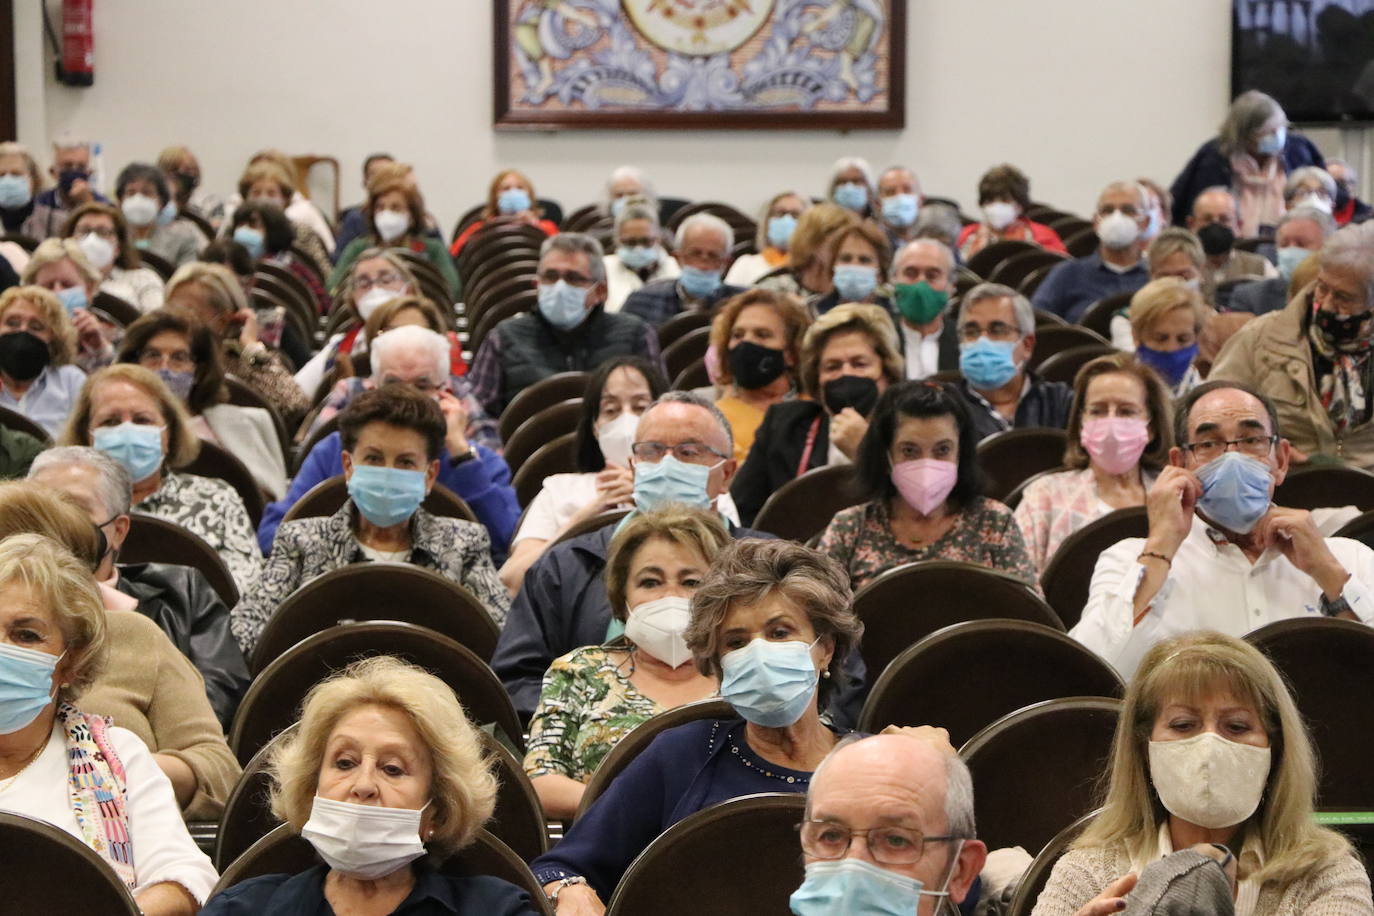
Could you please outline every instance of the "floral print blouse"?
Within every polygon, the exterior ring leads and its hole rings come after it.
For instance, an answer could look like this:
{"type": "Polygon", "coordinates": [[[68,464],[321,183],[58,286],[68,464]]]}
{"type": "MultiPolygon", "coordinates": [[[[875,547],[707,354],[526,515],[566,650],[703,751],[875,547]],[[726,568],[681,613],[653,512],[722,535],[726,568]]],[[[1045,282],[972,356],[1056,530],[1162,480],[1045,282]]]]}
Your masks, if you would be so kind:
{"type": "Polygon", "coordinates": [[[899,565],[926,560],[947,560],[977,564],[1011,574],[1038,590],[1037,571],[1010,509],[998,502],[978,496],[960,512],[954,525],[942,537],[926,547],[909,547],[898,542],[892,533],[887,500],[877,500],[846,509],[836,515],[821,537],[817,548],[838,561],[849,573],[852,587],[857,590],[882,573],[899,565]]]}
{"type": "Polygon", "coordinates": [[[665,709],[641,692],[628,680],[632,666],[625,664],[625,651],[606,646],[581,647],[555,660],[545,675],[540,700],[531,722],[524,767],[530,777],[556,773],[585,783],[615,744],[640,724],[665,709]]]}
{"type": "Polygon", "coordinates": [[[207,542],[225,561],[241,593],[249,588],[258,574],[262,560],[255,533],[242,499],[229,484],[219,479],[166,471],[159,489],[136,506],[135,511],[160,518],[179,525],[207,542]]]}

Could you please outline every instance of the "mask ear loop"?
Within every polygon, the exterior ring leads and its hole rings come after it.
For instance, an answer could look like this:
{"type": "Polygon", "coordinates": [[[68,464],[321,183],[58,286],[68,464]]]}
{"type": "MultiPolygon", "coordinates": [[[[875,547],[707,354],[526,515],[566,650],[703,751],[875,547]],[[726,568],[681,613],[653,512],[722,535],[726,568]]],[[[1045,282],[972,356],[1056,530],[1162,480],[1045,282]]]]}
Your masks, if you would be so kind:
{"type": "Polygon", "coordinates": [[[922,890],[920,893],[938,897],[933,916],[941,916],[942,911],[947,908],[953,911],[954,916],[958,916],[958,912],[951,899],[948,888],[949,883],[958,865],[961,852],[966,840],[965,838],[959,838],[958,843],[952,856],[939,892],[934,892],[922,890]]]}

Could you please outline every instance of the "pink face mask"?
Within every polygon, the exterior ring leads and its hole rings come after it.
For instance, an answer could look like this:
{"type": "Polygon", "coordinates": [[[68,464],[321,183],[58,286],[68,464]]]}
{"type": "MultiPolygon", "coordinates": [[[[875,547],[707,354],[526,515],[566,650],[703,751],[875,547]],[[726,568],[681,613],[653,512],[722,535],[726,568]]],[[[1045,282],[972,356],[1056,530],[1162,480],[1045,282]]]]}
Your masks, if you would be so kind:
{"type": "Polygon", "coordinates": [[[1084,420],[1079,441],[1096,465],[1109,474],[1116,475],[1123,474],[1135,468],[1150,438],[1147,421],[1137,418],[1115,417],[1098,417],[1084,420]]]}
{"type": "Polygon", "coordinates": [[[955,462],[932,459],[918,459],[894,464],[890,477],[903,499],[923,516],[927,516],[944,503],[957,482],[958,466],[955,462]]]}

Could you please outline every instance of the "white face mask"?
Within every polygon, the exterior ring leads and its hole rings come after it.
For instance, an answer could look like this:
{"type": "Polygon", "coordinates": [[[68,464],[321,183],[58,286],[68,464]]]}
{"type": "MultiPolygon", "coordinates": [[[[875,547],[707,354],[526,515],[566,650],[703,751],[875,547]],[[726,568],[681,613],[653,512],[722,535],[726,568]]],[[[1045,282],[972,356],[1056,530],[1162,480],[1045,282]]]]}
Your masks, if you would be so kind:
{"type": "Polygon", "coordinates": [[[374,880],[392,873],[424,855],[426,851],[418,833],[423,809],[392,808],[337,801],[315,796],[310,817],[301,833],[333,870],[365,880],[374,880]]]}
{"type": "Polygon", "coordinates": [[[995,230],[1000,231],[1012,223],[1018,216],[1017,205],[1004,201],[994,201],[982,207],[987,223],[995,230]]]}
{"type": "Polygon", "coordinates": [[[87,258],[97,270],[105,270],[113,263],[115,252],[113,244],[91,231],[80,238],[78,242],[87,258]]]}
{"type": "Polygon", "coordinates": [[[145,227],[153,223],[159,214],[160,207],[156,200],[143,194],[131,194],[122,201],[121,208],[122,212],[131,225],[139,227],[145,227]]]}
{"type": "Polygon", "coordinates": [[[1097,232],[1100,240],[1107,248],[1118,250],[1127,248],[1139,239],[1140,231],[1135,219],[1118,211],[1114,211],[1100,218],[1098,223],[1097,232]]]}
{"type": "Polygon", "coordinates": [[[393,299],[400,297],[403,293],[375,286],[357,300],[356,305],[359,314],[365,322],[379,306],[393,299]]]}
{"type": "Polygon", "coordinates": [[[693,656],[686,643],[684,635],[690,621],[689,598],[670,596],[640,604],[631,609],[625,627],[625,635],[638,647],[671,667],[676,668],[691,660],[693,656]]]}
{"type": "Polygon", "coordinates": [[[401,236],[410,228],[410,218],[408,214],[391,210],[381,210],[374,214],[373,221],[379,235],[383,241],[389,242],[401,236]]]}
{"type": "Polygon", "coordinates": [[[1217,829],[1242,823],[1255,813],[1260,803],[1271,764],[1271,750],[1229,740],[1213,732],[1206,732],[1188,739],[1172,741],[1151,741],[1149,745],[1150,777],[1164,807],[1172,814],[1192,824],[1209,829],[1217,829]]]}
{"type": "Polygon", "coordinates": [[[597,439],[606,463],[627,467],[640,416],[625,409],[613,420],[603,424],[597,432],[597,439]]]}

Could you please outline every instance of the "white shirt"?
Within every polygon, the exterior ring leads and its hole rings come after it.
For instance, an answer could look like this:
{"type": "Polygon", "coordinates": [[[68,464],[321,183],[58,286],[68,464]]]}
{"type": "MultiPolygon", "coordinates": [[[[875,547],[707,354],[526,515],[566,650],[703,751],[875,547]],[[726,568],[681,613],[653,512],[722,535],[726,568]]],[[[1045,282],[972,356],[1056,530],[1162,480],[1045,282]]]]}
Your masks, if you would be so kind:
{"type": "MultiPolygon", "coordinates": [[[[596,473],[569,473],[552,475],[546,478],[540,491],[525,512],[524,520],[512,540],[512,545],[526,539],[553,540],[566,528],[574,515],[596,497],[596,473]]],[[[740,524],[738,511],[728,492],[717,498],[716,507],[720,514],[736,526],[740,524]]]]}
{"type": "MultiPolygon", "coordinates": [[[[129,730],[113,726],[107,731],[124,767],[127,781],[126,809],[133,848],[137,893],[163,881],[181,884],[203,905],[218,878],[211,861],[197,847],[187,831],[170,782],[157,765],[144,743],[129,730]]],[[[0,789],[0,809],[42,820],[85,842],[71,807],[65,733],[59,721],[40,755],[7,786],[0,789]]]]}
{"type": "MultiPolygon", "coordinates": [[[[1069,634],[1109,661],[1128,679],[1148,649],[1157,642],[1191,630],[1210,629],[1238,637],[1274,621],[1296,617],[1321,617],[1321,587],[1272,546],[1252,564],[1237,545],[1228,542],[1195,515],[1190,531],[1173,558],[1168,576],[1139,624],[1132,627],[1134,596],[1145,569],[1137,560],[1146,540],[1138,538],[1122,540],[1101,554],[1093,572],[1088,601],[1080,621],[1069,634]]],[[[1360,542],[1345,538],[1325,539],[1333,555],[1350,574],[1341,593],[1359,620],[1374,625],[1374,551],[1360,542]]]]}
{"type": "Polygon", "coordinates": [[[907,380],[919,380],[927,378],[938,371],[939,345],[939,333],[926,336],[909,325],[902,319],[898,324],[903,337],[907,380]]]}
{"type": "Polygon", "coordinates": [[[116,266],[112,268],[109,276],[100,284],[99,291],[107,293],[132,304],[144,313],[160,308],[164,303],[164,285],[160,276],[150,268],[140,267],[128,270],[116,266]]]}
{"type": "Polygon", "coordinates": [[[618,312],[630,294],[639,289],[647,282],[679,277],[681,272],[678,262],[660,247],[659,252],[659,259],[646,281],[641,279],[639,274],[624,265],[616,253],[605,255],[603,261],[606,271],[608,289],[604,312],[618,312]]]}

